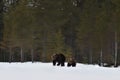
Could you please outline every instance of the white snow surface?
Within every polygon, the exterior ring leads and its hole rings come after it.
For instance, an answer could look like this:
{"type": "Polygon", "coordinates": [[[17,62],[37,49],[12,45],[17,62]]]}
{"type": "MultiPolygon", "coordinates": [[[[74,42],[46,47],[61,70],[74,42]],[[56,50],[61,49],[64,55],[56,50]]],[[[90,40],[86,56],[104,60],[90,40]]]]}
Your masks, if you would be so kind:
{"type": "Polygon", "coordinates": [[[76,67],[70,67],[64,66],[66,67],[57,66],[53,66],[52,63],[43,63],[39,62],[35,63],[28,62],[26,63],[0,63],[0,80],[120,80],[120,67],[116,68],[110,68],[100,67],[96,65],[91,65],[79,64],[78,63],[76,67]]]}

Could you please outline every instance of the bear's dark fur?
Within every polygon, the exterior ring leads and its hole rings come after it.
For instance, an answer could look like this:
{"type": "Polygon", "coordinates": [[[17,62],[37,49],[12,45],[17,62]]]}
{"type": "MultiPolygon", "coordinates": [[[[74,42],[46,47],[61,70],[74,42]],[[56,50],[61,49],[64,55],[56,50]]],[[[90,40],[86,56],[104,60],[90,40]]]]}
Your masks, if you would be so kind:
{"type": "Polygon", "coordinates": [[[59,53],[60,54],[54,54],[51,56],[52,58],[53,65],[55,66],[57,62],[57,66],[62,65],[60,66],[65,66],[65,63],[64,65],[66,58],[63,54],[59,53]]]}
{"type": "Polygon", "coordinates": [[[70,67],[70,66],[75,67],[76,67],[76,60],[72,57],[71,56],[68,60],[67,66],[70,67]]]}

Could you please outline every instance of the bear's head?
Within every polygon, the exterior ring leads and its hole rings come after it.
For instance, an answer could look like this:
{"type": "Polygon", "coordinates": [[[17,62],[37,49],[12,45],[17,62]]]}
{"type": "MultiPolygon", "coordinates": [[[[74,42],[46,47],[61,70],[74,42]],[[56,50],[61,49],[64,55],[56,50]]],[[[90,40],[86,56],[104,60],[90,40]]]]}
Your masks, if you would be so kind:
{"type": "Polygon", "coordinates": [[[51,56],[52,60],[57,60],[58,58],[58,54],[54,54],[51,56]]]}

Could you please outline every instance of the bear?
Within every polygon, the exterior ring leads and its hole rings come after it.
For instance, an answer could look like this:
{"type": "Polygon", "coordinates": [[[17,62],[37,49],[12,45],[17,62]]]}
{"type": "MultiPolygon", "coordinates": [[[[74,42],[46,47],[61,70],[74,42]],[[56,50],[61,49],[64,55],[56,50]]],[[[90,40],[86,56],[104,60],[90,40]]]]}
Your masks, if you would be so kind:
{"type": "Polygon", "coordinates": [[[62,53],[58,53],[60,54],[54,54],[51,56],[53,64],[53,66],[55,66],[57,62],[57,66],[62,65],[60,66],[65,66],[65,63],[64,65],[66,58],[62,53]]]}
{"type": "Polygon", "coordinates": [[[71,67],[76,67],[76,61],[73,57],[69,57],[71,58],[68,58],[68,62],[67,65],[68,67],[73,66],[71,67]]]}

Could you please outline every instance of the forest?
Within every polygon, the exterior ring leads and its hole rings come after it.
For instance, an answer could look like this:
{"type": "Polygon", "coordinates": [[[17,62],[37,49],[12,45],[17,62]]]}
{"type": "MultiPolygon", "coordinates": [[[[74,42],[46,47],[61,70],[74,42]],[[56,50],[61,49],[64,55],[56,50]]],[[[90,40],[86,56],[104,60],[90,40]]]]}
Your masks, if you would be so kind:
{"type": "Polygon", "coordinates": [[[52,61],[50,56],[54,53],[62,53],[67,57],[74,56],[77,62],[81,63],[90,64],[98,64],[102,66],[105,64],[113,65],[116,66],[120,65],[120,0],[0,0],[0,62],[25,62],[30,61],[34,62],[39,61],[44,62],[48,62],[52,61]]]}

